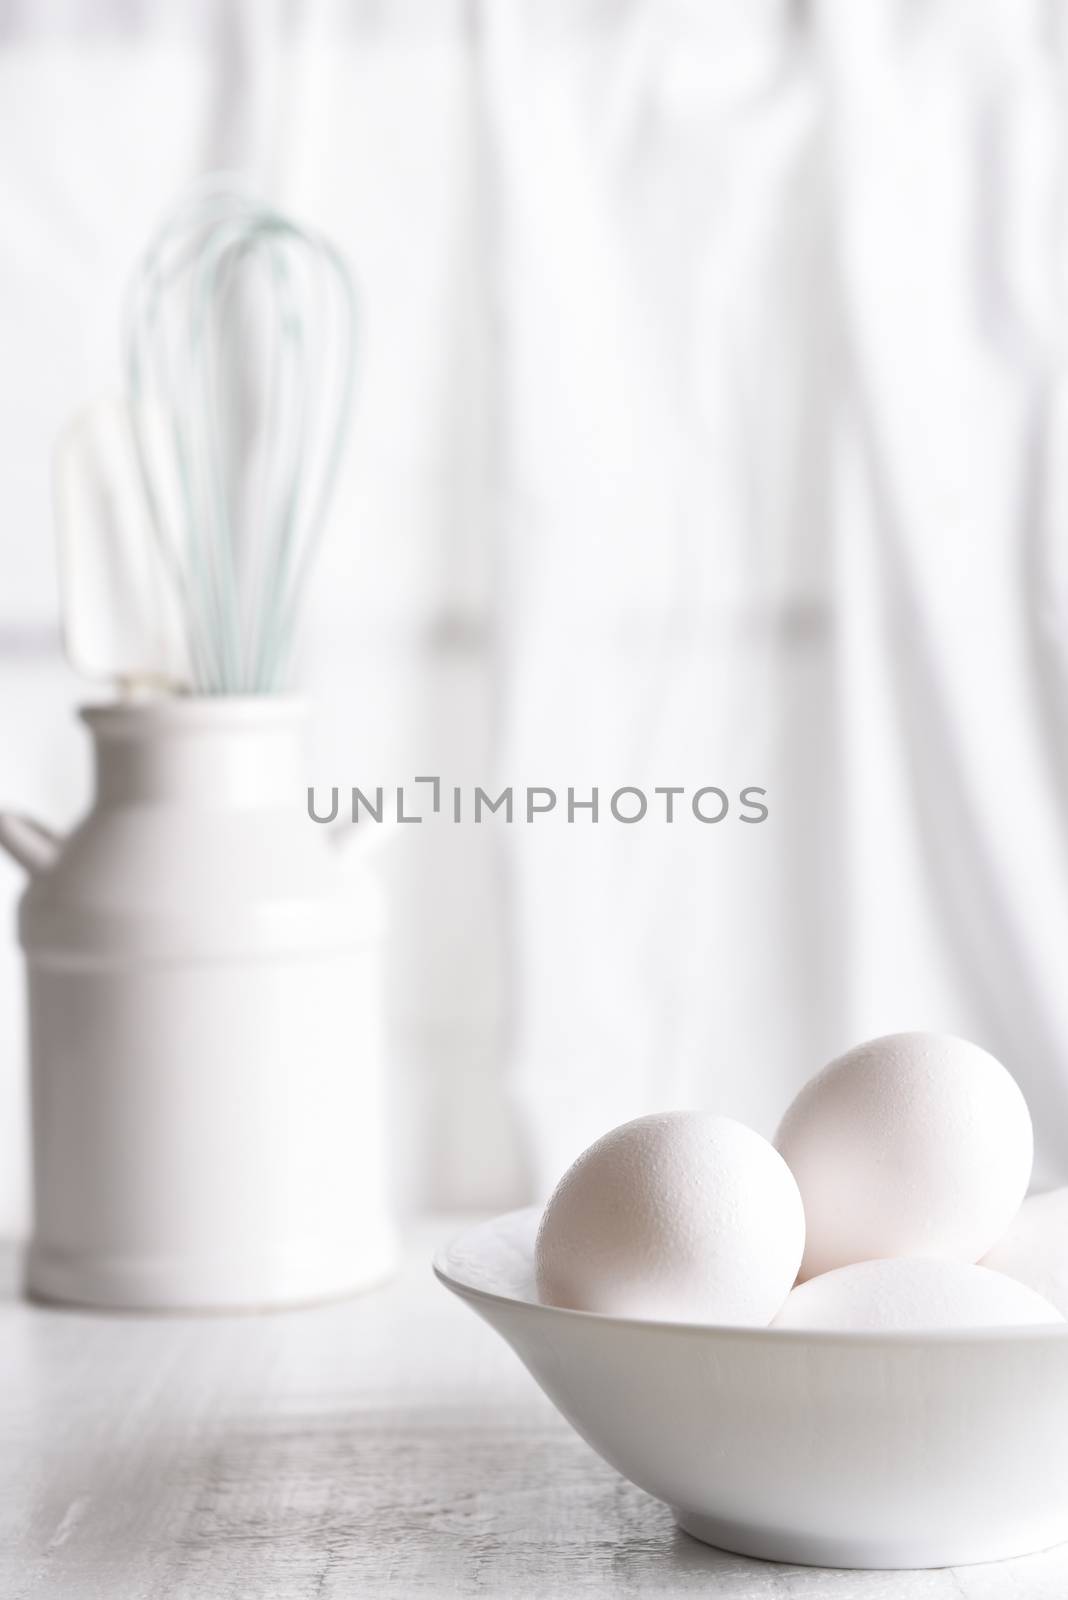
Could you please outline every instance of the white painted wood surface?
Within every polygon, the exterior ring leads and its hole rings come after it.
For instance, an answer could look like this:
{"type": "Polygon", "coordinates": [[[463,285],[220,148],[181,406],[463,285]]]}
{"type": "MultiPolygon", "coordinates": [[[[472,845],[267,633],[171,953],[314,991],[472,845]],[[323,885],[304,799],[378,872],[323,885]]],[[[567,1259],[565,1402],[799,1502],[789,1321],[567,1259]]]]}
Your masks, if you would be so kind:
{"type": "Polygon", "coordinates": [[[362,1298],[312,1310],[259,1316],[190,1318],[110,1317],[28,1306],[15,1297],[12,1268],[0,1309],[0,1597],[11,1600],[378,1600],[412,1596],[553,1600],[582,1596],[722,1596],[742,1600],[1063,1600],[1068,1592],[1068,1548],[997,1566],[913,1573],[828,1572],[760,1563],[710,1550],[675,1531],[668,1511],[612,1473],[562,1422],[507,1348],[430,1277],[432,1244],[453,1226],[439,1221],[414,1235],[406,1269],[392,1285],[362,1298]]]}

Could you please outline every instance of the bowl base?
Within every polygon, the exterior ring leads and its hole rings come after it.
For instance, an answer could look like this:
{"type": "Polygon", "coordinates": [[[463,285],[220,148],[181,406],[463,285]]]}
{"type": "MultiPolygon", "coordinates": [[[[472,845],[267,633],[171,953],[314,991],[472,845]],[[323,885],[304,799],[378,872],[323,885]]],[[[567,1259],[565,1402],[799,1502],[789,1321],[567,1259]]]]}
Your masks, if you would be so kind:
{"type": "Polygon", "coordinates": [[[994,1562],[1031,1554],[1061,1541],[1057,1536],[1040,1536],[1037,1541],[1025,1539],[998,1544],[980,1538],[958,1546],[933,1543],[893,1542],[833,1538],[730,1521],[674,1510],[677,1525],[692,1538],[729,1552],[785,1564],[835,1568],[893,1570],[949,1567],[994,1562]]]}

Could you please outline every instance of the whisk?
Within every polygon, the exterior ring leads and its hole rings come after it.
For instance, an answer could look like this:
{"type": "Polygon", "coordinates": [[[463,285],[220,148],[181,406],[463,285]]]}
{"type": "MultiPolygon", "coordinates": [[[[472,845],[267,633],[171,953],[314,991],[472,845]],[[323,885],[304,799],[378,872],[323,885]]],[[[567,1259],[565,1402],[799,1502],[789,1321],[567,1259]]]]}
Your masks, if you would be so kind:
{"type": "Polygon", "coordinates": [[[181,614],[191,687],[202,694],[267,693],[284,688],[309,570],[321,535],[345,440],[353,387],[354,295],[346,268],[334,245],[260,202],[238,183],[220,178],[201,187],[168,219],[149,247],[133,283],[128,311],[127,366],[134,443],[148,514],[181,614]]]}

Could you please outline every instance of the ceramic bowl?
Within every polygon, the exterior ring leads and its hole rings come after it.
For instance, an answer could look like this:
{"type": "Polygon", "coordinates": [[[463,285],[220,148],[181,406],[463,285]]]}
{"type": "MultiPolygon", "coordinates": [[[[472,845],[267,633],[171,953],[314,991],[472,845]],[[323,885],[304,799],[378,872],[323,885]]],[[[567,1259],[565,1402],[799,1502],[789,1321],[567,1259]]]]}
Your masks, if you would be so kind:
{"type": "Polygon", "coordinates": [[[539,1305],[534,1285],[533,1242],[539,1213],[527,1209],[471,1228],[438,1256],[434,1269],[444,1285],[470,1304],[512,1347],[556,1407],[593,1449],[634,1483],[669,1505],[685,1532],[730,1551],[779,1561],[841,1567],[899,1568],[956,1565],[1004,1559],[1068,1540],[1068,1327],[1046,1326],[930,1333],[844,1333],[719,1327],[634,1320],[539,1305]]]}

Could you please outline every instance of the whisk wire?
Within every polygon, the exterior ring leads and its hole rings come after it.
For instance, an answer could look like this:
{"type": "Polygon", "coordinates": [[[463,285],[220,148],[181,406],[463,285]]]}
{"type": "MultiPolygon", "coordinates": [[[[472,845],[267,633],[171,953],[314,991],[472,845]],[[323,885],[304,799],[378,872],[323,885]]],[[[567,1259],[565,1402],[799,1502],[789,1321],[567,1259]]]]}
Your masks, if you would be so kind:
{"type": "Polygon", "coordinates": [[[354,386],[355,297],[344,262],[333,245],[251,198],[224,178],[206,186],[162,226],[147,253],[131,293],[127,355],[136,451],[153,528],[183,616],[193,688],[204,693],[268,693],[283,686],[312,562],[319,545],[343,454],[354,386]]]}

